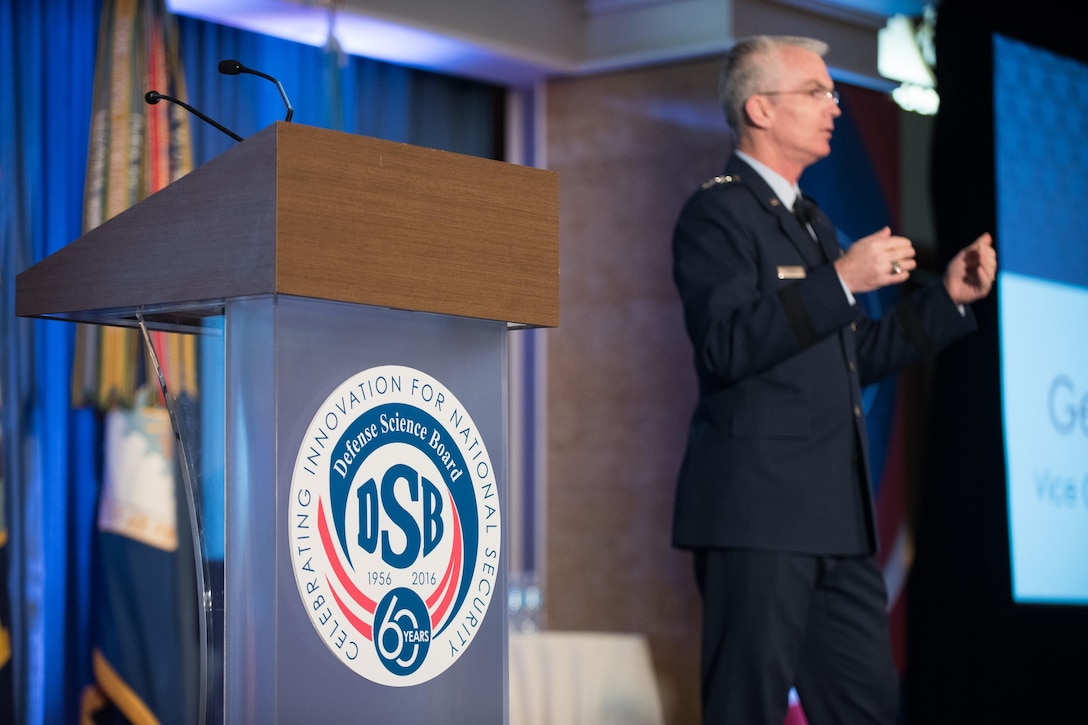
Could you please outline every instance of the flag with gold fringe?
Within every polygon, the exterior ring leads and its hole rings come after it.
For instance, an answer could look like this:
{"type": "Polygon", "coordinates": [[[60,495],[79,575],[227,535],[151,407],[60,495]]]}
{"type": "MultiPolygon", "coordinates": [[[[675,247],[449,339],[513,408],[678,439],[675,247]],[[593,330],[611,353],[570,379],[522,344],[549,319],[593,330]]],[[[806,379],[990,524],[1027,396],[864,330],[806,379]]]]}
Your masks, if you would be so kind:
{"type": "MultiPolygon", "coordinates": [[[[161,393],[145,394],[157,389],[157,376],[137,331],[125,328],[81,325],[78,330],[71,389],[73,406],[98,408],[104,418],[103,480],[98,512],[92,601],[93,681],[83,695],[84,723],[188,723],[199,721],[196,672],[198,602],[186,507],[179,504],[180,478],[169,417],[161,393]]],[[[176,104],[146,105],[144,97],[149,89],[177,98],[186,96],[175,19],[167,12],[164,0],[104,0],[95,68],[92,121],[84,203],[84,228],[89,231],[192,170],[189,118],[176,104]]],[[[154,332],[154,344],[173,395],[196,397],[196,342],[193,336],[154,332]]]]}
{"type": "MultiPolygon", "coordinates": [[[[172,103],[159,107],[148,106],[144,100],[145,91],[153,89],[174,97],[185,96],[184,80],[177,48],[176,22],[166,11],[164,0],[108,0],[104,3],[95,71],[94,104],[84,200],[84,227],[87,232],[192,170],[192,155],[188,113],[172,103]]],[[[93,405],[101,410],[137,404],[136,392],[147,376],[138,334],[125,328],[79,325],[72,381],[73,406],[93,405]]],[[[169,335],[166,340],[178,362],[175,393],[195,395],[195,339],[186,335],[169,335]]]]}

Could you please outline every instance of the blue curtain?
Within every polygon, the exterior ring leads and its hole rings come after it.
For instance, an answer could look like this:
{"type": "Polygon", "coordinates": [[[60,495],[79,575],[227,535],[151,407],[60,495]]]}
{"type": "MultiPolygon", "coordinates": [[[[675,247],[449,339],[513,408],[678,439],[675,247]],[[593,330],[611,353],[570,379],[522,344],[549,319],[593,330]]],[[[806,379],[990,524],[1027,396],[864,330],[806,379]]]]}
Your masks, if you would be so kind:
{"type": "Polygon", "coordinates": [[[14,277],[17,272],[79,236],[91,93],[90,73],[94,63],[99,4],[91,0],[54,0],[42,3],[2,0],[0,7],[0,165],[0,243],[2,306],[0,318],[2,368],[3,452],[11,613],[12,669],[17,722],[72,722],[71,702],[87,673],[84,663],[68,654],[87,644],[86,619],[67,617],[71,611],[85,610],[88,597],[89,534],[96,488],[93,481],[81,482],[77,462],[84,446],[89,413],[69,410],[68,378],[73,350],[73,329],[64,323],[18,320],[14,316],[14,277]]]}
{"type": "MultiPolygon", "coordinates": [[[[219,74],[218,63],[229,58],[279,79],[294,109],[293,122],[489,158],[503,158],[501,121],[505,95],[496,87],[349,56],[342,66],[335,55],[316,48],[196,20],[179,17],[179,36],[189,95],[187,102],[244,138],[285,116],[284,104],[274,84],[251,74],[232,76],[219,74]]],[[[233,140],[210,126],[194,120],[194,163],[201,164],[235,144],[233,140]]]]}
{"type": "MultiPolygon", "coordinates": [[[[0,411],[4,498],[9,544],[0,550],[7,558],[11,620],[14,703],[15,721],[29,724],[78,722],[80,690],[90,679],[87,631],[92,533],[100,473],[100,424],[95,411],[71,409],[69,389],[75,332],[72,324],[19,319],[14,316],[14,275],[80,236],[91,97],[101,0],[0,0],[0,411]]],[[[276,86],[253,75],[223,76],[217,70],[219,61],[231,57],[280,79],[291,99],[297,122],[490,158],[502,158],[503,89],[359,58],[340,59],[319,49],[182,17],[179,32],[188,92],[184,100],[245,137],[285,116],[276,86]]],[[[199,165],[235,143],[209,126],[194,121],[194,159],[199,165]]]]}

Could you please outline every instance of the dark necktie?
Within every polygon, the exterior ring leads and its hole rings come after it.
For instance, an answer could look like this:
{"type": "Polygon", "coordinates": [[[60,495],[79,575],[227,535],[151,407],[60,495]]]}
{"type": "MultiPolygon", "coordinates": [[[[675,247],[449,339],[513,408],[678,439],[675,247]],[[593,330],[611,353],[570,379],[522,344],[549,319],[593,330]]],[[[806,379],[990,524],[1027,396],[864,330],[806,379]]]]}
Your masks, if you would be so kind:
{"type": "Polygon", "coordinates": [[[815,217],[816,206],[799,194],[794,201],[793,210],[794,215],[805,230],[811,234],[809,227],[815,217]]]}
{"type": "Polygon", "coordinates": [[[824,248],[816,231],[814,221],[817,215],[817,205],[809,201],[799,194],[794,201],[793,211],[794,215],[797,219],[806,233],[810,235],[820,252],[822,257],[826,260],[828,259],[827,252],[824,248]]]}

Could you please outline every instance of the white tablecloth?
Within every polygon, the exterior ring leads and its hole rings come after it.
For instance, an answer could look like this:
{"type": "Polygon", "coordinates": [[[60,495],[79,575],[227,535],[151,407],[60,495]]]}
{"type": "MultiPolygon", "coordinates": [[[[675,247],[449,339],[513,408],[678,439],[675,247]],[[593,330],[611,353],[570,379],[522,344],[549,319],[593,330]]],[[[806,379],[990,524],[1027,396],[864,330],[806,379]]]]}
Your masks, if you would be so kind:
{"type": "Polygon", "coordinates": [[[558,632],[510,633],[510,665],[509,689],[510,701],[510,725],[662,725],[663,713],[648,644],[643,636],[631,634],[558,632]]]}

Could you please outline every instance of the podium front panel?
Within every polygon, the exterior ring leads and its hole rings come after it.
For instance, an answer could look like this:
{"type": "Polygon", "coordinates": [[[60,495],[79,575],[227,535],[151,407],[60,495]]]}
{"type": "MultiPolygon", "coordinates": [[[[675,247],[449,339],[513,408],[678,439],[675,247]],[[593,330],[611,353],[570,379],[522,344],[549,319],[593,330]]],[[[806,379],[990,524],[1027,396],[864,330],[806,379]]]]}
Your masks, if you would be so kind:
{"type": "Polygon", "coordinates": [[[233,300],[225,306],[225,518],[223,708],[225,722],[505,723],[507,716],[507,650],[505,553],[507,324],[277,295],[233,300]]]}

